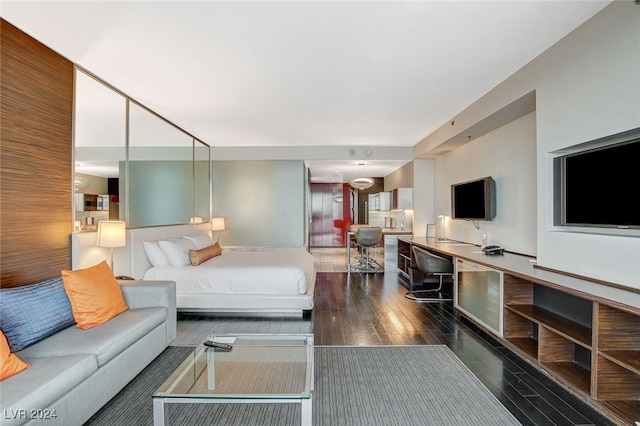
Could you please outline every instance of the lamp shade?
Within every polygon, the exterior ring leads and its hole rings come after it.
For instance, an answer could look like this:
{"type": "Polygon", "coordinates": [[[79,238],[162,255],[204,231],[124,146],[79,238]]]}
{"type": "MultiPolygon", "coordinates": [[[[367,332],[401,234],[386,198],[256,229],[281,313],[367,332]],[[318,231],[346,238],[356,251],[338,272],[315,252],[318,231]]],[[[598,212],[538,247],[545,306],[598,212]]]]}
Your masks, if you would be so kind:
{"type": "Polygon", "coordinates": [[[220,217],[216,218],[212,218],[211,221],[211,227],[212,231],[216,231],[225,230],[225,224],[224,219],[223,217],[220,217]]]}
{"type": "Polygon", "coordinates": [[[126,246],[126,229],[124,221],[100,221],[98,224],[96,245],[100,247],[122,247],[126,246]]]}

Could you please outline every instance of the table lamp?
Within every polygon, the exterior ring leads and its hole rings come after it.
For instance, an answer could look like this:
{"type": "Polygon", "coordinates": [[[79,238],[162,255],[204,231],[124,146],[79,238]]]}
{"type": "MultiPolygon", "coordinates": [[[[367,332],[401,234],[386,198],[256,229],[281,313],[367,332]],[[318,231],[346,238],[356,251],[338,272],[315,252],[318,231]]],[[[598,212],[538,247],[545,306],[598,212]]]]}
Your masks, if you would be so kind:
{"type": "Polygon", "coordinates": [[[224,219],[223,217],[220,217],[216,218],[212,218],[211,221],[211,227],[212,231],[217,231],[217,241],[219,244],[219,231],[224,230],[225,230],[225,224],[224,219]]]}
{"type": "Polygon", "coordinates": [[[104,247],[111,248],[111,258],[110,263],[111,269],[113,272],[113,249],[116,247],[122,247],[126,246],[126,227],[124,221],[100,221],[98,224],[96,245],[99,247],[104,247]]]}

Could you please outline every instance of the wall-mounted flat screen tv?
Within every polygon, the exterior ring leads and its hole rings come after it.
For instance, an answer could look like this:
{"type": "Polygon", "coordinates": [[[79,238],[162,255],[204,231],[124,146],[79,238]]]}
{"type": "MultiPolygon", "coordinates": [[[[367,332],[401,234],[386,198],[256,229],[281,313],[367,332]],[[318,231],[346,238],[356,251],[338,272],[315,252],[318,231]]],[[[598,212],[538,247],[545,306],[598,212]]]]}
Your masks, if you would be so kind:
{"type": "Polygon", "coordinates": [[[483,178],[451,185],[452,219],[477,220],[489,221],[496,217],[496,198],[495,181],[490,177],[483,178]]]}
{"type": "Polygon", "coordinates": [[[554,166],[556,176],[556,198],[555,203],[559,205],[560,225],[566,226],[626,228],[640,228],[640,165],[640,136],[624,142],[574,153],[556,158],[554,166]]]}

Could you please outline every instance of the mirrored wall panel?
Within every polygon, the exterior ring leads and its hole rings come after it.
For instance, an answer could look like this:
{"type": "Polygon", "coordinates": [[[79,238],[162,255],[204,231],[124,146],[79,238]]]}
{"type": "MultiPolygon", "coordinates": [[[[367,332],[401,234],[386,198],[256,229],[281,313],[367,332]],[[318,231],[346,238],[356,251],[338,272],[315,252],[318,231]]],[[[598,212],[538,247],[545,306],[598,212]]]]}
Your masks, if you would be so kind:
{"type": "Polygon", "coordinates": [[[193,164],[193,141],[191,137],[138,105],[130,104],[130,128],[128,175],[129,192],[128,196],[129,210],[128,222],[130,228],[189,223],[194,213],[194,201],[195,197],[193,164]]]}
{"type": "Polygon", "coordinates": [[[210,221],[211,199],[211,167],[209,146],[77,68],[75,133],[76,187],[76,219],[77,230],[95,230],[98,220],[126,220],[128,228],[136,228],[210,221]]]}
{"type": "Polygon", "coordinates": [[[75,142],[74,153],[75,166],[74,171],[74,217],[76,230],[95,230],[98,220],[125,220],[120,217],[119,170],[119,163],[126,160],[126,98],[84,72],[76,71],[74,138],[75,142]]]}
{"type": "Polygon", "coordinates": [[[194,139],[194,184],[195,196],[194,217],[193,222],[198,222],[201,218],[206,222],[211,215],[211,170],[210,151],[209,147],[200,141],[194,139]]]}

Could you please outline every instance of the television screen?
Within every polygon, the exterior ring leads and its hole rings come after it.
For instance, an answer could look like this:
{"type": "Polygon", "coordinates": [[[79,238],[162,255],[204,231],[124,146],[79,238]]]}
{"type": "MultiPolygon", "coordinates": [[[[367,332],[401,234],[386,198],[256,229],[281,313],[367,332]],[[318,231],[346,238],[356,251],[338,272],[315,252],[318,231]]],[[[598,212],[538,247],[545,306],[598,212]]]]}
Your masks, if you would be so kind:
{"type": "Polygon", "coordinates": [[[490,177],[486,177],[481,179],[451,185],[452,219],[478,220],[492,220],[495,216],[495,181],[490,177]]]}
{"type": "Polygon", "coordinates": [[[563,225],[578,226],[614,227],[620,228],[640,227],[640,207],[638,195],[640,191],[640,138],[623,143],[569,155],[562,157],[563,199],[563,225]]]}

